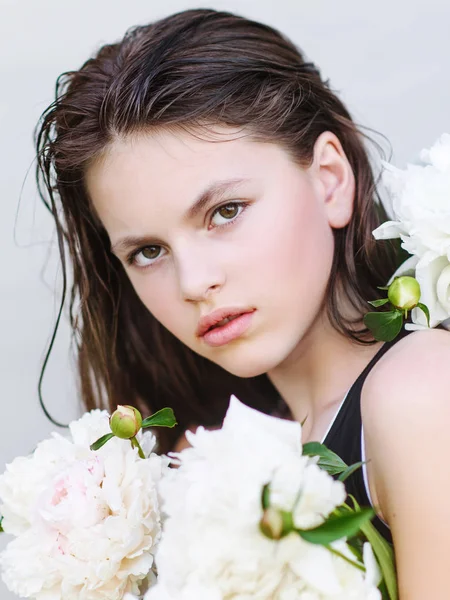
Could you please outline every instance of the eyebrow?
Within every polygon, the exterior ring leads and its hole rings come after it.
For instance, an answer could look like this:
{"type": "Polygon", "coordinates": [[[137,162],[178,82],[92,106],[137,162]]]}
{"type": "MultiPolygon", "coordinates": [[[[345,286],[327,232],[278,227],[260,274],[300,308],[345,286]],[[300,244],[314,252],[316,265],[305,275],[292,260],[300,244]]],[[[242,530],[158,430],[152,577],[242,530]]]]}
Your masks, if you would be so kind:
{"type": "MultiPolygon", "coordinates": [[[[240,184],[250,181],[246,178],[236,178],[217,181],[207,187],[197,198],[185,213],[183,220],[187,221],[192,220],[208,206],[213,201],[223,196],[225,192],[234,191],[240,184]]],[[[159,244],[159,242],[149,236],[128,236],[118,240],[110,249],[113,254],[117,254],[139,246],[159,244]]]]}
{"type": "Polygon", "coordinates": [[[214,200],[223,195],[227,191],[234,190],[241,184],[248,181],[248,179],[242,178],[236,178],[234,179],[230,179],[218,181],[207,187],[199,196],[193,204],[188,210],[185,216],[185,220],[190,220],[194,218],[214,200]]]}

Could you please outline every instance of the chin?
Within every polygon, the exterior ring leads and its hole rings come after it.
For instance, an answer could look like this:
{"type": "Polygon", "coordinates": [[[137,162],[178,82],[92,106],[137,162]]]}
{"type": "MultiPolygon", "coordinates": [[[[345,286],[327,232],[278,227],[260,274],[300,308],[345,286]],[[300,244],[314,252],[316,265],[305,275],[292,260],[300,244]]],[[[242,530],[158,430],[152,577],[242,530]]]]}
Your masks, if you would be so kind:
{"type": "Polygon", "coordinates": [[[233,375],[242,378],[250,378],[259,376],[267,373],[274,368],[281,362],[280,358],[273,355],[269,352],[265,353],[257,353],[247,348],[245,352],[230,352],[228,356],[222,356],[216,360],[212,359],[218,365],[233,375]]]}
{"type": "Polygon", "coordinates": [[[267,370],[251,365],[225,365],[220,363],[216,363],[228,372],[233,375],[240,378],[250,378],[257,377],[263,374],[267,373],[267,370]]]}

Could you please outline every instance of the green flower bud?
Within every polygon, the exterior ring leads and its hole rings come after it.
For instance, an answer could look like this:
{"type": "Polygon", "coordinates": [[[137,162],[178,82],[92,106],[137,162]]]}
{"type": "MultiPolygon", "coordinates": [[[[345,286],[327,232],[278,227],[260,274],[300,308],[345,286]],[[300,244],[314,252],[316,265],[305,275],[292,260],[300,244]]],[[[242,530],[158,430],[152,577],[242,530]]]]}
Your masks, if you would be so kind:
{"type": "Polygon", "coordinates": [[[134,437],[141,428],[142,422],[142,417],[139,411],[135,407],[127,405],[123,406],[119,405],[110,418],[110,427],[115,436],[124,439],[130,439],[134,437]]]}
{"type": "Polygon", "coordinates": [[[269,506],[264,512],[259,524],[260,530],[268,539],[279,540],[293,530],[294,528],[292,520],[292,514],[269,506]]]}
{"type": "Polygon", "coordinates": [[[414,277],[406,276],[400,276],[402,277],[395,278],[389,287],[388,292],[388,298],[393,306],[401,310],[409,310],[415,307],[419,302],[421,294],[420,286],[418,282],[414,277]]]}

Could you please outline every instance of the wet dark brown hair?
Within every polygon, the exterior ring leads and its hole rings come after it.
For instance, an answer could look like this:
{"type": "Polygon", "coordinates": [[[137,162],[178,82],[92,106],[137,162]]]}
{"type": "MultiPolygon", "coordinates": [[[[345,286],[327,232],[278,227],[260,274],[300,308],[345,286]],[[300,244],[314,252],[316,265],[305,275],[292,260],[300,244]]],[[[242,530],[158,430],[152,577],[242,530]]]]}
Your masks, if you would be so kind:
{"type": "Polygon", "coordinates": [[[381,297],[377,286],[384,285],[397,266],[392,245],[375,243],[371,233],[383,216],[376,198],[375,184],[363,137],[342,103],[312,64],[305,61],[298,49],[275,29],[232,14],[210,10],[188,10],[128,31],[119,43],[104,46],[78,70],[62,74],[58,79],[55,102],[45,111],[36,132],[39,191],[53,214],[58,232],[65,279],[68,253],[73,279],[70,295],[70,314],[77,350],[82,397],[87,408],[133,403],[147,414],[168,405],[174,408],[180,427],[175,430],[161,431],[161,448],[166,451],[191,423],[214,425],[221,421],[231,392],[264,411],[271,411],[278,397],[266,376],[241,380],[192,352],[160,325],[139,300],[120,262],[111,252],[108,235],[94,214],[83,180],[87,168],[115,138],[157,127],[198,129],[217,124],[241,127],[255,139],[281,144],[300,165],[310,165],[315,141],[324,130],[334,132],[341,142],[356,178],[356,189],[353,216],[348,226],[334,231],[335,253],[327,296],[327,312],[334,328],[364,345],[374,340],[360,324],[362,320],[350,321],[338,310],[337,294],[343,293],[360,316],[367,312],[367,300],[381,297]]]}

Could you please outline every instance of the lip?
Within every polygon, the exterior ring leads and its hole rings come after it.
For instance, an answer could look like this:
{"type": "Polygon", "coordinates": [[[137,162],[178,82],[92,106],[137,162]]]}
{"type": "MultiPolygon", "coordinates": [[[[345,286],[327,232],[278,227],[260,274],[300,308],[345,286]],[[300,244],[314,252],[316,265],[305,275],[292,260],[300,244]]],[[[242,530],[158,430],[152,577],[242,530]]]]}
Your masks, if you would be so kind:
{"type": "Polygon", "coordinates": [[[215,325],[224,319],[228,317],[252,313],[256,310],[252,308],[246,308],[228,307],[224,308],[218,309],[206,315],[199,320],[198,326],[196,332],[197,337],[202,337],[215,325]]]}
{"type": "Polygon", "coordinates": [[[200,339],[207,345],[211,347],[218,347],[223,346],[241,337],[249,328],[253,319],[254,311],[251,312],[241,313],[233,319],[222,325],[208,330],[200,339]]]}

